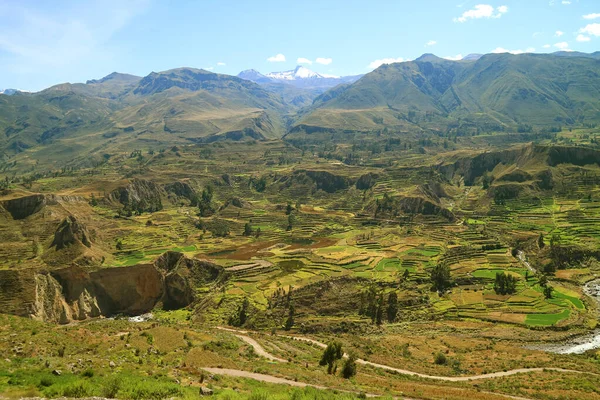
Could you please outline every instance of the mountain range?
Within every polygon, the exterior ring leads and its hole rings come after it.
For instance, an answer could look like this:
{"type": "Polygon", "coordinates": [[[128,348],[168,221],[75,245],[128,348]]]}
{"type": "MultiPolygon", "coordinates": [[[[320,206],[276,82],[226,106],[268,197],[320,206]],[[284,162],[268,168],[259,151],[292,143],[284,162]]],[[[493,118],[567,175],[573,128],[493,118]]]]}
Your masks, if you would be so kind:
{"type": "Polygon", "coordinates": [[[75,163],[90,163],[100,160],[105,153],[144,148],[162,148],[173,145],[226,140],[264,140],[284,137],[290,140],[300,140],[311,135],[312,139],[322,140],[315,132],[338,133],[342,138],[349,133],[380,133],[384,130],[393,134],[438,132],[462,134],[478,131],[531,130],[600,122],[600,54],[569,53],[551,54],[504,54],[472,55],[461,61],[451,61],[427,54],[413,61],[384,65],[363,76],[337,78],[318,74],[302,67],[289,71],[264,75],[252,70],[242,72],[237,77],[191,68],[182,68],[152,73],[145,77],[116,73],[81,84],[60,84],[36,93],[18,92],[11,96],[0,95],[0,152],[4,161],[18,159],[33,163],[43,159],[59,165],[67,159],[75,163]]]}

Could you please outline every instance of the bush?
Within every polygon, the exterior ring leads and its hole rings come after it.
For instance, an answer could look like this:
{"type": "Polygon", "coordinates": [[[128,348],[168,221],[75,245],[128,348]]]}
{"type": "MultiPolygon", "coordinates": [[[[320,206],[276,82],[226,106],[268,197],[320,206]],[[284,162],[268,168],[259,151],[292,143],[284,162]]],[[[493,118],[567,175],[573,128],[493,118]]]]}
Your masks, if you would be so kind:
{"type": "Polygon", "coordinates": [[[62,391],[62,396],[70,398],[82,398],[91,396],[91,388],[84,382],[77,382],[72,384],[65,387],[62,391]]]}
{"type": "Polygon", "coordinates": [[[108,398],[112,398],[110,399],[116,398],[118,393],[121,388],[121,383],[120,379],[116,377],[111,377],[113,378],[108,379],[104,385],[103,386],[101,392],[103,397],[108,398]]]}
{"type": "Polygon", "coordinates": [[[86,370],[82,372],[82,376],[88,378],[90,378],[94,376],[94,371],[91,369],[86,369],[86,370]]]}
{"type": "Polygon", "coordinates": [[[345,361],[343,367],[341,371],[341,376],[346,379],[349,379],[356,375],[357,370],[356,365],[356,357],[354,354],[350,354],[348,358],[345,361]]]}
{"type": "Polygon", "coordinates": [[[43,377],[40,381],[38,387],[48,387],[52,386],[54,382],[53,381],[50,377],[43,377]]]}
{"type": "Polygon", "coordinates": [[[434,359],[435,364],[440,365],[446,365],[448,361],[446,355],[440,352],[438,352],[435,357],[435,361],[434,359]]]}

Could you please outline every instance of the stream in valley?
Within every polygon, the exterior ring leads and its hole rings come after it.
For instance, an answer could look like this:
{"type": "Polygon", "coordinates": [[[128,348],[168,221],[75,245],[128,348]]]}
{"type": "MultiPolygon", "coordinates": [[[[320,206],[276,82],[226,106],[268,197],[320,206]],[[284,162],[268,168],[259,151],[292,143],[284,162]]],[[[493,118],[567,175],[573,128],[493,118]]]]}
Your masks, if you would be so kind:
{"type": "MultiPolygon", "coordinates": [[[[600,348],[600,329],[599,329],[589,334],[577,337],[561,344],[553,344],[528,347],[533,349],[540,350],[561,354],[582,354],[589,350],[600,348]]],[[[596,300],[600,305],[600,279],[596,279],[585,284],[583,289],[586,294],[596,300]]]]}

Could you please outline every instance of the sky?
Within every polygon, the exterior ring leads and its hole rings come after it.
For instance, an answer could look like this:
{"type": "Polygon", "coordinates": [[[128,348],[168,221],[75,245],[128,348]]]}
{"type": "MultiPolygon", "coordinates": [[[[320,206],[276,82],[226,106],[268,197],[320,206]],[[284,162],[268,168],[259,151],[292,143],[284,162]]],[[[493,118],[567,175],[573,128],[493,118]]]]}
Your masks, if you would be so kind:
{"type": "Polygon", "coordinates": [[[235,75],[244,69],[255,69],[263,73],[289,70],[300,64],[320,73],[343,76],[367,73],[383,63],[412,60],[427,52],[446,58],[461,58],[471,53],[512,52],[546,53],[562,50],[589,52],[600,50],[600,0],[594,0],[324,0],[69,0],[0,0],[0,87],[37,91],[62,82],[82,82],[103,77],[114,71],[144,76],[150,73],[180,67],[204,68],[214,72],[235,75]]]}

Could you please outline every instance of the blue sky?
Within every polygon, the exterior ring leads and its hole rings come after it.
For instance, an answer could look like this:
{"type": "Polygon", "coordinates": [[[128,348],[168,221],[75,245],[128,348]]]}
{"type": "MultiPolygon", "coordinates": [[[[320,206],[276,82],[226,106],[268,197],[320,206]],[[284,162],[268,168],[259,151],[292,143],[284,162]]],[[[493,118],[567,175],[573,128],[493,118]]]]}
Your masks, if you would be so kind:
{"type": "Polygon", "coordinates": [[[264,73],[295,68],[299,60],[317,72],[338,75],[365,74],[381,63],[413,59],[424,53],[433,53],[442,57],[505,51],[551,52],[563,49],[590,52],[600,50],[600,1],[596,0],[385,0],[286,0],[197,0],[118,0],[79,1],[61,0],[0,0],[0,88],[39,90],[60,82],[82,82],[118,71],[142,76],[151,72],[184,66],[210,69],[215,72],[233,74],[252,67],[264,73]]]}

